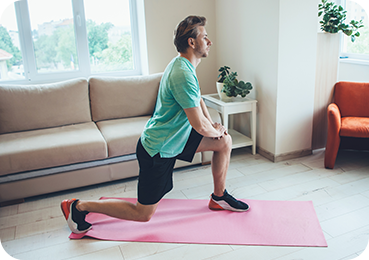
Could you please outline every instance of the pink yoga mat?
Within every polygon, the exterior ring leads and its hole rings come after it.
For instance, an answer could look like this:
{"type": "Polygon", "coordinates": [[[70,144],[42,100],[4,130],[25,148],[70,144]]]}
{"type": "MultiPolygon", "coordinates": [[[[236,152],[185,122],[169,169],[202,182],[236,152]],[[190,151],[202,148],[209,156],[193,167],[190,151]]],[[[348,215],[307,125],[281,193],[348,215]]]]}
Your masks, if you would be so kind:
{"type": "MultiPolygon", "coordinates": [[[[273,246],[293,246],[326,247],[327,245],[313,206],[312,201],[278,201],[244,200],[251,208],[246,212],[212,211],[208,209],[208,200],[163,199],[159,204],[156,212],[150,221],[145,223],[121,220],[95,213],[89,213],[85,219],[93,225],[92,229],[83,234],[71,234],[69,238],[78,239],[86,236],[104,240],[150,242],[183,243],[208,244],[264,245],[273,246]]],[[[137,199],[125,198],[125,200],[135,203],[137,199]]]]}

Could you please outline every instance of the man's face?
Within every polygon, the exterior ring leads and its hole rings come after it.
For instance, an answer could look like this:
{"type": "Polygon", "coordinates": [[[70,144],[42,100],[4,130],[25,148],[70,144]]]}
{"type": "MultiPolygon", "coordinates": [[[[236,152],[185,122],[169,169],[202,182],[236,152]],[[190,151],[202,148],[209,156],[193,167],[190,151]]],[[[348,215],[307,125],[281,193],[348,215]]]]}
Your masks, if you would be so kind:
{"type": "Polygon", "coordinates": [[[204,26],[199,26],[198,29],[199,34],[195,40],[195,50],[194,48],[195,53],[198,58],[202,58],[207,57],[210,49],[210,47],[212,44],[212,42],[208,39],[207,34],[207,33],[204,26]]]}

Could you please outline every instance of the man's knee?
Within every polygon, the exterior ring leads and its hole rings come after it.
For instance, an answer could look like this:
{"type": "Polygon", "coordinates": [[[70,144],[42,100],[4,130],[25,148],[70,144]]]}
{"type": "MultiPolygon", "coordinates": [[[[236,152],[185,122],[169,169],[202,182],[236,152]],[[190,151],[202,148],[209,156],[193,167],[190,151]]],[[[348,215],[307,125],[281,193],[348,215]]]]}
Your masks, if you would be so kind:
{"type": "Polygon", "coordinates": [[[228,134],[223,137],[224,141],[224,143],[225,149],[230,150],[232,150],[232,137],[228,134]]]}
{"type": "Polygon", "coordinates": [[[141,214],[138,221],[141,222],[146,222],[150,221],[151,217],[152,219],[153,214],[141,214]]]}
{"type": "Polygon", "coordinates": [[[150,220],[154,214],[156,210],[156,206],[158,205],[147,206],[140,204],[137,205],[138,209],[138,216],[137,221],[143,222],[147,222],[150,221],[150,220]]]}

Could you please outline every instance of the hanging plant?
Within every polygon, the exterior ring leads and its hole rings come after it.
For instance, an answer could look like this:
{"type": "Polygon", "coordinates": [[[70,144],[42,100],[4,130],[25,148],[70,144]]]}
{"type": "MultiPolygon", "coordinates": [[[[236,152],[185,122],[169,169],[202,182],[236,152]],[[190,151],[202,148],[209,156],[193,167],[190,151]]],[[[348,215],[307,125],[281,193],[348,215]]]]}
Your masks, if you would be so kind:
{"type": "Polygon", "coordinates": [[[344,22],[346,18],[346,10],[342,6],[338,6],[332,2],[328,2],[328,0],[322,0],[322,3],[318,5],[318,18],[324,13],[323,18],[322,16],[322,21],[320,21],[321,26],[321,30],[330,33],[337,33],[341,31],[346,35],[351,37],[351,41],[354,42],[356,37],[360,36],[358,29],[364,27],[362,20],[358,21],[352,20],[349,24],[345,24],[344,22]]]}

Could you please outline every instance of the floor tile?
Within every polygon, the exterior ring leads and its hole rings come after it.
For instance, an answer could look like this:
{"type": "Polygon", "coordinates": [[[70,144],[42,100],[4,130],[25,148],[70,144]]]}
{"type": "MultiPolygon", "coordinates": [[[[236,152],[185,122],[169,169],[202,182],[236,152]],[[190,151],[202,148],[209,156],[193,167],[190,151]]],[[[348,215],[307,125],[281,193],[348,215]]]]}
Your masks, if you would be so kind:
{"type": "Polygon", "coordinates": [[[359,256],[357,260],[364,260],[369,259],[369,242],[364,250],[357,251],[359,252],[355,253],[359,256]]]}
{"type": "Polygon", "coordinates": [[[111,248],[95,252],[72,258],[69,259],[73,260],[99,260],[103,259],[114,260],[125,260],[119,247],[117,246],[112,248],[111,248]]]}
{"type": "Polygon", "coordinates": [[[15,238],[15,233],[16,227],[8,227],[10,228],[0,229],[0,238],[1,242],[5,242],[10,240],[14,240],[15,238]]]}
{"type": "Polygon", "coordinates": [[[359,257],[359,255],[357,254],[352,254],[352,255],[339,259],[340,260],[353,260],[359,257]]]}
{"type": "Polygon", "coordinates": [[[164,252],[168,250],[172,250],[172,249],[184,246],[185,245],[180,244],[170,243],[151,243],[135,242],[131,242],[133,243],[128,243],[120,246],[123,255],[125,260],[132,260],[139,259],[164,252]]]}
{"type": "Polygon", "coordinates": [[[321,226],[323,230],[329,234],[334,237],[342,235],[351,231],[352,230],[358,229],[363,227],[369,225],[369,206],[364,208],[360,209],[328,220],[321,221],[321,226]]]}
{"type": "Polygon", "coordinates": [[[192,244],[188,244],[180,247],[176,247],[176,248],[155,254],[142,258],[146,260],[152,260],[159,259],[157,260],[170,259],[199,259],[197,260],[211,258],[219,254],[222,254],[226,252],[232,251],[231,247],[227,245],[210,245],[192,244]]]}
{"type": "Polygon", "coordinates": [[[369,206],[369,198],[366,197],[362,195],[358,194],[350,197],[348,197],[328,203],[319,206],[315,208],[316,211],[319,217],[320,221],[325,221],[325,220],[340,216],[340,215],[344,215],[348,213],[353,212],[359,209],[364,208],[369,206]]]}
{"type": "Polygon", "coordinates": [[[14,215],[18,213],[18,209],[19,205],[10,205],[12,206],[0,207],[0,218],[3,217],[14,215]]]}
{"type": "Polygon", "coordinates": [[[298,247],[281,247],[259,246],[232,246],[235,250],[213,257],[207,258],[210,260],[226,260],[230,259],[235,260],[253,259],[262,260],[270,260],[302,249],[298,247]]]}
{"type": "Polygon", "coordinates": [[[102,250],[118,246],[123,242],[101,241],[89,239],[83,239],[81,240],[72,240],[65,243],[60,244],[48,247],[44,247],[36,250],[34,250],[19,254],[15,254],[14,257],[18,259],[30,259],[48,260],[52,259],[54,260],[69,259],[74,257],[78,257],[86,255],[86,254],[95,253],[102,250]]]}
{"type": "Polygon", "coordinates": [[[292,253],[275,259],[282,260],[300,259],[303,260],[332,260],[344,258],[354,254],[359,251],[364,249],[367,243],[369,236],[369,226],[365,226],[365,227],[358,229],[337,237],[327,240],[328,246],[327,248],[305,248],[301,250],[292,253]]]}

